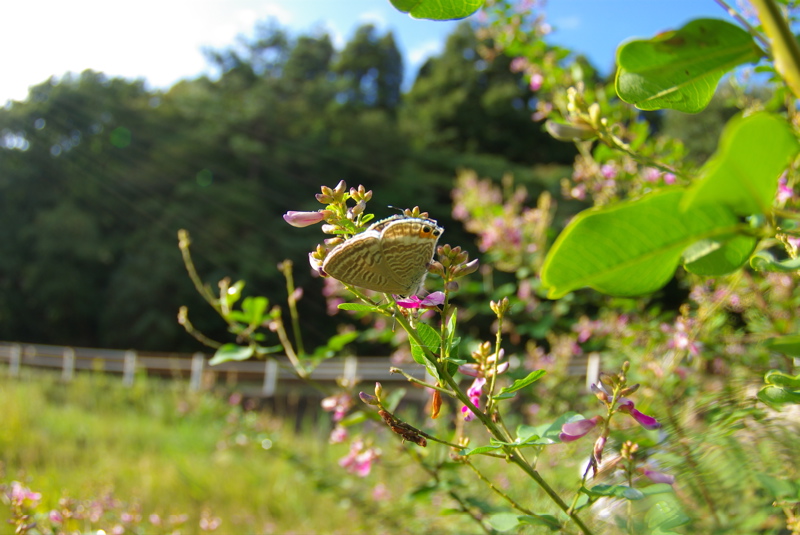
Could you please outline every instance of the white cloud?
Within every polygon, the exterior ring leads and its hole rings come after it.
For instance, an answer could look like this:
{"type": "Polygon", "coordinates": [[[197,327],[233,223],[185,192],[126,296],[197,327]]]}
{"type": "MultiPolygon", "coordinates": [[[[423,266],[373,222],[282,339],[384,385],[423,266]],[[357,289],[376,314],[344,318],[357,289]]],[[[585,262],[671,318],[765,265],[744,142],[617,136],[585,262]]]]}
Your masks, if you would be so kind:
{"type": "Polygon", "coordinates": [[[387,27],[387,20],[385,14],[379,11],[371,10],[360,14],[357,19],[359,25],[368,24],[373,24],[376,28],[381,29],[387,27]]]}
{"type": "Polygon", "coordinates": [[[408,51],[408,61],[410,66],[415,68],[422,64],[428,57],[441,53],[443,46],[443,42],[439,40],[432,40],[421,43],[408,51]]]}

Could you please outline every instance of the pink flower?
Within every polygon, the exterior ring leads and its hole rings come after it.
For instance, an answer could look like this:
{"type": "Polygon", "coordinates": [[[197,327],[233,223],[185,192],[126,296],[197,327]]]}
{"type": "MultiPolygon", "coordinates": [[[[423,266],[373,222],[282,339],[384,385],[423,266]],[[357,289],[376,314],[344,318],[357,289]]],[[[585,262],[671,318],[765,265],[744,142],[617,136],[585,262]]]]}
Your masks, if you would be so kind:
{"type": "Polygon", "coordinates": [[[49,519],[51,523],[56,524],[61,524],[64,520],[62,515],[59,511],[55,510],[51,510],[49,514],[49,519]]]}
{"type": "Polygon", "coordinates": [[[543,75],[540,73],[532,73],[529,84],[531,91],[538,91],[541,87],[543,83],[544,79],[543,75]]]}
{"type": "Polygon", "coordinates": [[[332,431],[329,437],[329,443],[334,444],[343,442],[347,437],[347,432],[346,428],[340,425],[336,425],[332,431]]]}
{"type": "Polygon", "coordinates": [[[510,68],[511,72],[521,72],[525,70],[528,65],[528,60],[524,57],[517,57],[512,60],[510,64],[510,68]]]}
{"type": "Polygon", "coordinates": [[[321,402],[321,407],[327,412],[333,412],[332,418],[334,422],[338,422],[342,420],[349,409],[352,405],[353,401],[350,395],[346,393],[340,393],[336,395],[324,398],[321,402]]]}
{"type": "Polygon", "coordinates": [[[642,174],[644,180],[651,183],[656,182],[661,178],[661,173],[658,169],[651,167],[646,167],[642,174]]]}
{"type": "Polygon", "coordinates": [[[634,408],[634,402],[627,398],[620,398],[619,407],[619,411],[629,414],[643,427],[648,430],[653,430],[661,428],[661,424],[653,417],[644,414],[634,408]]]}
{"type": "Polygon", "coordinates": [[[563,442],[570,442],[581,438],[590,432],[603,419],[599,416],[594,416],[596,417],[566,423],[562,425],[562,431],[559,435],[560,440],[563,442]]]}
{"type": "Polygon", "coordinates": [[[424,298],[421,299],[415,295],[409,296],[408,298],[395,300],[399,306],[408,309],[425,309],[436,308],[444,303],[445,293],[437,291],[430,294],[424,298]]]}
{"type": "MultiPolygon", "coordinates": [[[[480,400],[483,387],[487,380],[483,377],[476,377],[472,384],[467,391],[467,394],[472,404],[479,408],[480,406],[480,400]]],[[[466,405],[461,408],[465,421],[473,421],[476,415],[466,405]]]]}
{"type": "Polygon", "coordinates": [[[666,185],[671,185],[676,183],[677,178],[675,174],[668,172],[663,175],[662,179],[666,185]]]}
{"type": "Polygon", "coordinates": [[[301,228],[316,224],[324,220],[327,214],[323,211],[305,212],[299,211],[289,211],[282,216],[286,222],[295,227],[301,228]]]}
{"type": "Polygon", "coordinates": [[[11,490],[9,494],[10,500],[17,505],[21,505],[27,501],[33,502],[29,505],[34,506],[38,503],[42,496],[41,493],[35,492],[32,491],[19,482],[15,481],[11,485],[11,490]]]}
{"type": "Polygon", "coordinates": [[[349,453],[339,461],[339,465],[348,471],[360,477],[365,477],[370,473],[371,469],[372,463],[378,459],[380,455],[380,450],[365,446],[362,440],[354,440],[349,453]]]}
{"type": "Polygon", "coordinates": [[[784,203],[794,197],[794,191],[792,187],[787,186],[787,180],[784,176],[779,179],[779,184],[777,192],[776,198],[779,203],[784,203]]]}

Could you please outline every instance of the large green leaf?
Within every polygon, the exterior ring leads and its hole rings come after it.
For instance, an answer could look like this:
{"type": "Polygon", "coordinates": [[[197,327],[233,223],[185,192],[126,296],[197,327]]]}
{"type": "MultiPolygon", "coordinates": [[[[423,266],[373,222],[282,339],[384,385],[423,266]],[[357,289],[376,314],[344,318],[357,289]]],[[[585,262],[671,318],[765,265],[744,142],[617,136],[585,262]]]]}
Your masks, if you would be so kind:
{"type": "Polygon", "coordinates": [[[769,339],[765,342],[766,347],[772,350],[794,357],[800,357],[800,335],[788,335],[786,336],[777,337],[769,339]]]}
{"type": "Polygon", "coordinates": [[[482,7],[484,0],[390,0],[393,6],[401,12],[408,13],[411,17],[419,19],[439,20],[439,21],[465,18],[472,14],[482,7]]]}
{"type": "Polygon", "coordinates": [[[740,235],[726,242],[706,240],[696,243],[684,252],[684,267],[689,272],[708,277],[714,277],[729,274],[743,266],[755,249],[757,242],[755,238],[750,236],[740,235]],[[693,255],[688,254],[691,249],[693,255]]]}
{"type": "Polygon", "coordinates": [[[622,45],[617,52],[618,71],[615,84],[617,92],[621,99],[643,110],[669,108],[691,113],[699,112],[707,106],[721,77],[737,65],[758,60],[762,53],[748,33],[737,26],[721,20],[709,19],[698,19],[690,22],[679,30],[664,32],[649,40],[635,40],[622,45]]]}
{"type": "Polygon", "coordinates": [[[715,205],[683,211],[679,208],[685,189],[672,188],[635,200],[622,202],[615,205],[586,211],[578,215],[560,235],[549,252],[542,269],[541,278],[550,298],[558,298],[573,290],[587,286],[603,293],[620,296],[632,296],[652,292],[663,286],[672,276],[685,249],[699,240],[721,240],[733,238],[740,226],[735,215],[724,207],[715,205]]]}
{"type": "Polygon", "coordinates": [[[777,190],[779,177],[797,153],[798,147],[797,141],[785,119],[768,113],[758,113],[745,117],[739,116],[728,122],[721,137],[719,147],[714,155],[704,166],[700,173],[701,178],[689,189],[684,200],[684,207],[718,204],[726,205],[737,214],[742,216],[767,213],[773,204],[777,190]]]}

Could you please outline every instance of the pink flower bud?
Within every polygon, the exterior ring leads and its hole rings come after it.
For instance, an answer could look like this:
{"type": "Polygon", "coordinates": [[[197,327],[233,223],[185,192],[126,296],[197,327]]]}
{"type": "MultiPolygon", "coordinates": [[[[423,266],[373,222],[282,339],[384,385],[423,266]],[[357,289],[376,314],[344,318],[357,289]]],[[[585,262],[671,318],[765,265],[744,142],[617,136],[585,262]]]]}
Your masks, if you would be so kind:
{"type": "Polygon", "coordinates": [[[562,431],[559,436],[560,440],[563,442],[570,442],[581,438],[590,432],[597,424],[601,419],[600,415],[595,417],[566,423],[562,425],[562,431]]]}
{"type": "Polygon", "coordinates": [[[282,216],[286,222],[295,227],[302,228],[318,223],[324,220],[325,214],[321,211],[308,212],[296,211],[289,211],[282,216]]]}

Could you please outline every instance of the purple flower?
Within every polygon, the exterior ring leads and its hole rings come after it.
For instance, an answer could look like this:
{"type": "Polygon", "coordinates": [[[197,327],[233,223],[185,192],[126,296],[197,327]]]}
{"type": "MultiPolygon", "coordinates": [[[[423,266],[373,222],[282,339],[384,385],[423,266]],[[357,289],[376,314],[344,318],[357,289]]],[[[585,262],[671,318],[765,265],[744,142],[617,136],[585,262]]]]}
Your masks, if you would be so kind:
{"type": "Polygon", "coordinates": [[[661,428],[661,424],[653,417],[644,414],[636,409],[633,401],[627,398],[620,398],[619,407],[619,411],[629,414],[643,427],[649,430],[653,430],[661,428]]]}
{"type": "Polygon", "coordinates": [[[647,469],[643,469],[642,472],[645,476],[652,480],[655,483],[667,483],[665,484],[673,485],[675,481],[675,477],[671,475],[656,471],[647,469]]]}
{"type": "Polygon", "coordinates": [[[436,291],[421,299],[415,295],[409,296],[408,298],[395,300],[399,306],[408,309],[425,309],[436,308],[444,303],[445,293],[436,291]]]}
{"type": "MultiPolygon", "coordinates": [[[[487,380],[483,377],[476,377],[472,384],[467,391],[468,396],[473,405],[480,408],[480,400],[483,386],[484,386],[487,380]]],[[[475,414],[466,405],[461,408],[465,421],[471,421],[475,418],[475,414]]]]}
{"type": "Polygon", "coordinates": [[[286,222],[295,227],[302,228],[318,223],[324,220],[326,215],[325,211],[304,212],[300,211],[289,211],[282,216],[286,222]]]}
{"type": "Polygon", "coordinates": [[[562,442],[570,442],[581,438],[590,432],[602,419],[599,415],[592,418],[574,421],[563,424],[559,437],[562,442]]]}
{"type": "Polygon", "coordinates": [[[617,166],[612,163],[608,163],[601,166],[601,172],[602,176],[606,179],[613,179],[617,176],[618,172],[617,166]]]}

